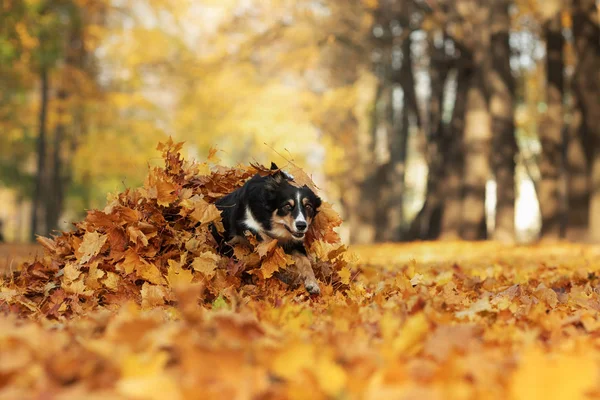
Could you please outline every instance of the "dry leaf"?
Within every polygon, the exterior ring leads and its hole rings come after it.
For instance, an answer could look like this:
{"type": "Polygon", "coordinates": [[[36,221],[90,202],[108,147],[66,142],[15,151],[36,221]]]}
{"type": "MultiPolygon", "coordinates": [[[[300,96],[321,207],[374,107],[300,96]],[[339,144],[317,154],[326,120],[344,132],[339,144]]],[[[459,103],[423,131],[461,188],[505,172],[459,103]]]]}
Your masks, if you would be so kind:
{"type": "Polygon", "coordinates": [[[80,245],[78,249],[78,253],[82,255],[79,258],[80,263],[85,263],[98,254],[104,245],[107,239],[106,235],[95,232],[86,232],[80,245]]]}

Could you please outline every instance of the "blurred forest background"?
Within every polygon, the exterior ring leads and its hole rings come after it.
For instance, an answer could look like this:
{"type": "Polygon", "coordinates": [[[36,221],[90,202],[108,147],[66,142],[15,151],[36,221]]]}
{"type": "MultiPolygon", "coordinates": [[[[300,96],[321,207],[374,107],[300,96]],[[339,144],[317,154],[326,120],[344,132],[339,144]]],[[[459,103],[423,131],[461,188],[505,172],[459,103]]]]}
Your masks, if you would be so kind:
{"type": "Polygon", "coordinates": [[[19,243],[69,226],[84,216],[86,209],[104,206],[106,194],[142,184],[149,164],[159,163],[155,146],[169,136],[186,142],[186,157],[202,159],[214,145],[225,164],[274,161],[283,166],[289,158],[307,170],[345,218],[344,237],[354,243],[431,239],[494,239],[508,241],[566,237],[573,240],[600,241],[600,13],[597,0],[7,0],[0,2],[0,219],[5,240],[19,243]]]}

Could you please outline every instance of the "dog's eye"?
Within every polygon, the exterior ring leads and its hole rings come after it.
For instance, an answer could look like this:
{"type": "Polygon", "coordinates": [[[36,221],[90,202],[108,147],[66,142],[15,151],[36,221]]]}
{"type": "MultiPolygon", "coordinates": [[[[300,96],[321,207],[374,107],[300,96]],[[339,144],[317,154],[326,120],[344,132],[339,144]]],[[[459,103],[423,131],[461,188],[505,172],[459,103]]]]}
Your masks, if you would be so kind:
{"type": "Polygon", "coordinates": [[[305,207],[306,212],[311,218],[314,213],[314,210],[312,205],[310,204],[306,204],[305,207]]]}
{"type": "Polygon", "coordinates": [[[287,204],[281,209],[285,212],[291,212],[293,207],[289,204],[287,204]]]}

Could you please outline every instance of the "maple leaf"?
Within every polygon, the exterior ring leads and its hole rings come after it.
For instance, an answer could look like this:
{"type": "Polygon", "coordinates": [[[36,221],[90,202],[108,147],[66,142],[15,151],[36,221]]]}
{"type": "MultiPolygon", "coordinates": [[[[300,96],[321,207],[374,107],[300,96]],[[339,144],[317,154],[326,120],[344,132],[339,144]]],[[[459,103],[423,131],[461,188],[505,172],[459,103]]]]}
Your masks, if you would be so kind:
{"type": "Polygon", "coordinates": [[[316,356],[314,347],[312,344],[304,343],[289,343],[283,351],[278,354],[273,360],[271,365],[271,369],[275,375],[288,379],[292,379],[299,374],[305,369],[310,369],[314,365],[316,356]]]}
{"type": "Polygon", "coordinates": [[[273,251],[279,242],[275,239],[272,240],[267,242],[267,241],[260,242],[256,248],[257,254],[262,258],[273,251]]]}
{"type": "Polygon", "coordinates": [[[95,292],[87,287],[82,277],[76,280],[71,282],[64,281],[62,285],[63,289],[67,292],[79,295],[86,296],[90,296],[95,292]]]}
{"type": "Polygon", "coordinates": [[[265,279],[272,277],[275,272],[281,269],[285,269],[289,265],[293,264],[293,260],[289,255],[285,254],[284,250],[280,247],[276,247],[262,262],[260,270],[263,277],[265,279]]]}
{"type": "Polygon", "coordinates": [[[178,198],[176,192],[175,194],[176,188],[175,184],[162,180],[156,183],[156,197],[158,205],[163,206],[168,206],[172,203],[178,198]]]}
{"type": "Polygon", "coordinates": [[[338,274],[340,277],[341,282],[344,284],[349,284],[350,282],[351,273],[348,267],[343,267],[338,273],[338,274]]]}
{"type": "Polygon", "coordinates": [[[408,318],[399,334],[393,339],[392,347],[397,354],[412,351],[415,349],[425,336],[429,330],[429,324],[427,319],[423,313],[418,313],[408,318]]]}
{"type": "Polygon", "coordinates": [[[108,271],[110,272],[106,272],[106,277],[100,281],[107,288],[113,291],[117,291],[119,287],[121,280],[120,276],[118,274],[108,271]]]}
{"type": "Polygon", "coordinates": [[[192,268],[196,271],[200,272],[209,279],[213,277],[215,273],[215,269],[217,268],[217,263],[220,259],[219,255],[206,251],[198,255],[192,262],[192,268]]]}
{"type": "Polygon", "coordinates": [[[69,262],[71,263],[67,263],[63,269],[63,274],[66,281],[71,282],[77,280],[81,274],[81,272],[79,266],[75,263],[69,262]]]}
{"type": "Polygon", "coordinates": [[[310,225],[306,236],[306,240],[309,246],[316,240],[321,240],[328,243],[339,243],[340,241],[339,235],[334,230],[334,228],[339,226],[342,224],[342,220],[338,213],[333,208],[331,204],[327,202],[323,202],[319,208],[318,212],[310,225]]]}
{"type": "Polygon", "coordinates": [[[207,202],[203,199],[198,196],[196,196],[191,199],[191,205],[193,210],[190,215],[195,220],[203,224],[207,224],[212,222],[221,221],[221,216],[220,212],[215,205],[207,202]]]}
{"type": "Polygon", "coordinates": [[[595,381],[598,375],[599,369],[594,357],[589,354],[560,354],[549,357],[540,350],[532,347],[524,353],[521,363],[514,375],[511,386],[512,399],[516,400],[537,399],[556,399],[583,400],[589,398],[588,393],[596,386],[595,381]],[[544,384],[533,384],[538,382],[544,384]]]}
{"type": "Polygon", "coordinates": [[[347,383],[348,377],[346,371],[338,364],[329,358],[321,356],[315,367],[315,374],[320,386],[326,394],[332,398],[338,397],[347,383]]]}
{"type": "Polygon", "coordinates": [[[134,249],[129,248],[125,254],[125,259],[118,266],[127,274],[132,274],[134,271],[139,277],[139,278],[155,284],[165,284],[164,279],[157,266],[145,260],[137,254],[134,249]]]}
{"type": "Polygon", "coordinates": [[[86,285],[92,289],[98,289],[102,286],[98,281],[105,276],[105,271],[99,268],[98,269],[99,261],[95,261],[90,264],[87,275],[86,274],[85,281],[86,285]]]}
{"type": "Polygon", "coordinates": [[[170,135],[166,142],[159,142],[156,148],[159,151],[163,153],[163,157],[166,157],[167,152],[168,153],[176,153],[180,152],[184,144],[184,142],[174,142],[171,136],[170,135]]]}
{"type": "Polygon", "coordinates": [[[192,272],[189,270],[181,268],[181,263],[174,260],[168,260],[169,266],[167,270],[167,279],[171,287],[178,287],[184,285],[188,285],[192,282],[193,276],[192,272]]]}
{"type": "Polygon", "coordinates": [[[127,231],[129,235],[130,241],[134,243],[134,244],[138,242],[138,239],[142,244],[143,246],[147,246],[149,242],[148,243],[148,239],[144,233],[139,229],[133,226],[128,226],[127,231]]]}
{"type": "Polygon", "coordinates": [[[217,156],[218,149],[215,147],[211,147],[209,150],[207,158],[207,161],[213,164],[217,164],[221,161],[217,156]]]}
{"type": "Polygon", "coordinates": [[[165,393],[168,393],[169,397],[174,399],[178,399],[182,398],[179,388],[175,381],[169,376],[163,373],[169,356],[165,350],[157,353],[152,353],[130,354],[123,360],[121,368],[121,378],[116,385],[120,393],[126,397],[154,399],[159,400],[164,398],[165,393]]]}
{"type": "Polygon", "coordinates": [[[289,182],[294,186],[299,187],[306,186],[314,192],[318,193],[319,189],[314,183],[311,177],[299,167],[295,163],[290,163],[290,165],[286,168],[288,173],[293,176],[293,180],[289,182]]]}
{"type": "Polygon", "coordinates": [[[157,285],[153,285],[146,282],[142,285],[141,293],[142,301],[142,308],[149,308],[164,305],[167,293],[164,287],[157,285]]]}
{"type": "Polygon", "coordinates": [[[98,254],[104,245],[107,239],[107,235],[96,232],[86,232],[83,237],[83,240],[76,251],[80,254],[79,262],[83,264],[90,260],[90,259],[98,254]]]}

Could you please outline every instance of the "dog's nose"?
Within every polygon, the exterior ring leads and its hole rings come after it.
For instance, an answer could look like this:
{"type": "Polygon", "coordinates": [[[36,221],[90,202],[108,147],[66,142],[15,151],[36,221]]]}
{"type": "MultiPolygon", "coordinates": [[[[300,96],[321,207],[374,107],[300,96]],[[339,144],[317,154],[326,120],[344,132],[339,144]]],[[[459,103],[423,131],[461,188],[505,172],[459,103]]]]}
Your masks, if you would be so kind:
{"type": "Polygon", "coordinates": [[[307,226],[307,223],[303,221],[299,221],[295,223],[297,230],[302,231],[306,230],[307,226]]]}
{"type": "Polygon", "coordinates": [[[305,285],[305,287],[309,294],[314,295],[319,295],[320,293],[320,289],[318,283],[314,282],[306,282],[305,285]]]}

